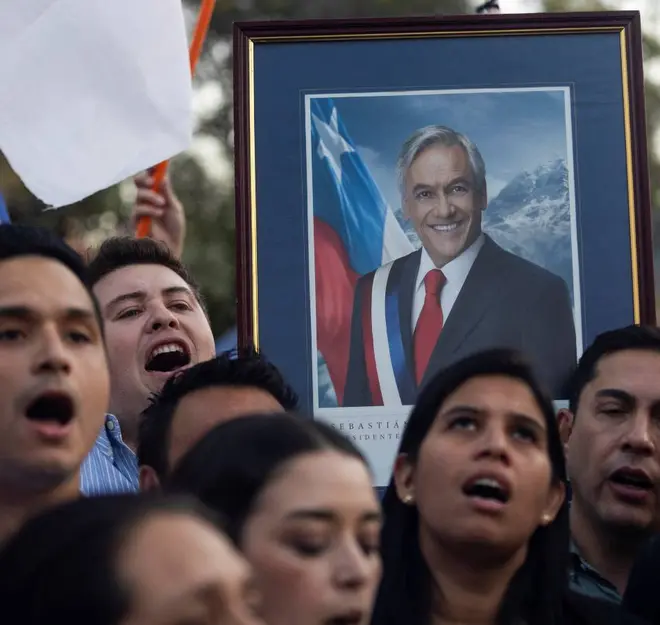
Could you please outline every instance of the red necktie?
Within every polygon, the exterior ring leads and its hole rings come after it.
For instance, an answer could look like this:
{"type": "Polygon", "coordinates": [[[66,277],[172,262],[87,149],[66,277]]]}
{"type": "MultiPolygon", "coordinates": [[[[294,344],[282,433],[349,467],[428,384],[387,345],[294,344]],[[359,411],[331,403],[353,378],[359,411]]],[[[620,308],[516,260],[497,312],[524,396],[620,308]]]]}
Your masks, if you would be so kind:
{"type": "Polygon", "coordinates": [[[435,347],[443,326],[443,314],[439,299],[440,292],[446,281],[444,274],[438,268],[428,272],[424,278],[425,296],[423,307],[415,328],[414,340],[415,367],[417,384],[420,384],[429,362],[431,354],[435,347]]]}

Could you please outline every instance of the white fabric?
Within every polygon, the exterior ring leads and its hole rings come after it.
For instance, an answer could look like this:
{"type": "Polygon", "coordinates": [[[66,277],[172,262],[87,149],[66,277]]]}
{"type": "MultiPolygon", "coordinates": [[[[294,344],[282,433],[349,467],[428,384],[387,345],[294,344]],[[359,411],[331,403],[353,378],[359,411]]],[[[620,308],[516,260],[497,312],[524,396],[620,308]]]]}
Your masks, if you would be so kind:
{"type": "MultiPolygon", "coordinates": [[[[446,322],[478,254],[485,242],[483,232],[472,245],[462,252],[459,256],[440,268],[447,280],[441,291],[440,300],[444,323],[446,322]]],[[[414,293],[412,317],[412,329],[413,333],[422,310],[426,294],[424,284],[424,278],[429,271],[437,268],[426,250],[423,247],[419,267],[416,279],[416,284],[414,293]]]]}
{"type": "Polygon", "coordinates": [[[184,19],[181,0],[0,0],[0,147],[14,170],[33,193],[48,205],[58,207],[73,203],[186,150],[191,144],[193,127],[192,90],[184,19]]]}
{"type": "Polygon", "coordinates": [[[377,374],[384,406],[401,406],[402,402],[397,385],[390,355],[387,331],[385,302],[387,281],[392,267],[392,263],[378,267],[375,273],[372,286],[371,309],[372,333],[377,374]]]}
{"type": "Polygon", "coordinates": [[[383,265],[399,258],[407,255],[414,251],[413,245],[410,241],[390,208],[388,208],[385,217],[383,240],[382,261],[383,265]]]}

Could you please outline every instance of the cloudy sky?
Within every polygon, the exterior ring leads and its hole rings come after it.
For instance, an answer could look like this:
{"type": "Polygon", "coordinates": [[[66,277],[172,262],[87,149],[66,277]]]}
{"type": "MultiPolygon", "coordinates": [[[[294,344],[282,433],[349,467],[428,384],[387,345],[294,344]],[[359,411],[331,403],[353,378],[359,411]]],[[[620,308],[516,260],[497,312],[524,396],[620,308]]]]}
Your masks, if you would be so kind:
{"type": "Polygon", "coordinates": [[[412,95],[384,95],[369,97],[335,97],[334,102],[347,132],[391,207],[397,209],[400,203],[395,174],[395,164],[402,144],[416,129],[433,124],[446,125],[468,136],[478,146],[486,164],[489,196],[493,198],[511,180],[521,172],[558,159],[567,159],[565,100],[565,90],[518,90],[504,91],[490,90],[468,93],[438,93],[428,92],[412,95]]]}

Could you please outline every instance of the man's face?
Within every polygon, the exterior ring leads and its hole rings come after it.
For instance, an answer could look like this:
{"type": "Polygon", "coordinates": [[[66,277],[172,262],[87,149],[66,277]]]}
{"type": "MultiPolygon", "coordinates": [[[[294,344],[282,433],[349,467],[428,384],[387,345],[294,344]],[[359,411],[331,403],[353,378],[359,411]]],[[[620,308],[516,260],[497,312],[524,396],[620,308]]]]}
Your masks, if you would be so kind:
{"type": "Polygon", "coordinates": [[[93,446],[107,409],[109,394],[109,377],[102,336],[91,298],[77,277],[61,263],[44,257],[26,256],[0,262],[0,480],[24,490],[50,489],[78,477],[80,465],[93,446]]]}
{"type": "Polygon", "coordinates": [[[474,178],[466,151],[460,146],[433,145],[423,151],[413,162],[406,175],[405,182],[404,213],[407,218],[411,219],[424,247],[437,267],[443,266],[458,256],[477,239],[481,231],[481,215],[486,206],[486,196],[476,191],[474,178]]]}
{"type": "Polygon", "coordinates": [[[147,405],[149,396],[160,391],[166,380],[174,373],[215,356],[215,346],[210,326],[201,306],[186,282],[169,268],[155,264],[125,266],[103,277],[94,287],[104,317],[111,382],[110,411],[118,417],[134,437],[137,417],[147,405]]]}
{"type": "Polygon", "coordinates": [[[643,530],[660,529],[660,354],[648,351],[630,350],[606,356],[598,363],[595,377],[582,391],[577,412],[567,446],[567,462],[574,495],[574,503],[592,522],[618,529],[643,530]]]}
{"type": "Polygon", "coordinates": [[[284,409],[272,395],[264,390],[254,387],[213,386],[201,389],[190,393],[183,397],[176,408],[171,425],[168,449],[168,467],[172,467],[207,433],[217,425],[243,415],[284,412],[284,409]]]}

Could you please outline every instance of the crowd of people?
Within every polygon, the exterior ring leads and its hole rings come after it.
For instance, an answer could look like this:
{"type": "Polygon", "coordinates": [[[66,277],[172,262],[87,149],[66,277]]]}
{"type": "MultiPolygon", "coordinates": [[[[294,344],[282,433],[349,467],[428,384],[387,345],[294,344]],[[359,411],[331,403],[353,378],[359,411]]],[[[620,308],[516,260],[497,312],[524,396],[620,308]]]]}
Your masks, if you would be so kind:
{"type": "MultiPolygon", "coordinates": [[[[634,325],[601,333],[584,351],[572,376],[569,408],[557,412],[525,356],[507,348],[479,351],[436,373],[420,391],[403,432],[389,485],[382,500],[376,495],[368,463],[350,438],[300,410],[298,397],[272,362],[252,347],[217,354],[202,293],[179,257],[183,230],[175,218],[162,240],[114,236],[84,258],[53,233],[36,227],[0,225],[0,594],[4,624],[169,625],[543,625],[660,623],[660,601],[655,586],[660,570],[660,330],[634,325]]],[[[143,178],[138,210],[161,218],[175,199],[148,194],[143,178]]]]}

